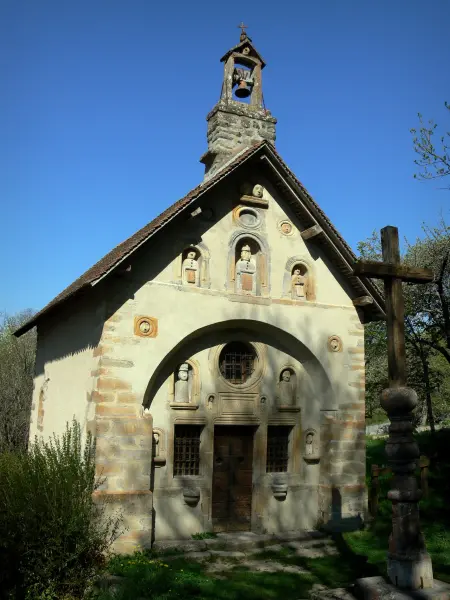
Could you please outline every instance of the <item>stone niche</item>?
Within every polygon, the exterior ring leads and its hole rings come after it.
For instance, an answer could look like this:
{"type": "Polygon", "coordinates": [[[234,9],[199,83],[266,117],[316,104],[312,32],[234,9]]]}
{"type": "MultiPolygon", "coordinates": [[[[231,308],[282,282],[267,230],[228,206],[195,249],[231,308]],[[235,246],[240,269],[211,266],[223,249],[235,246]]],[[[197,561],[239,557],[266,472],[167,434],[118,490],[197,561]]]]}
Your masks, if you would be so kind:
{"type": "Polygon", "coordinates": [[[178,257],[174,264],[174,282],[182,285],[187,288],[210,288],[210,282],[209,267],[210,257],[209,250],[203,242],[195,245],[187,245],[183,251],[178,257]]]}
{"type": "Polygon", "coordinates": [[[316,299],[315,286],[315,278],[313,274],[313,268],[309,261],[299,257],[290,257],[286,263],[283,282],[283,296],[291,299],[295,301],[313,301],[316,299]]]}
{"type": "Polygon", "coordinates": [[[318,434],[316,429],[310,428],[306,430],[305,429],[303,439],[304,439],[303,448],[303,457],[305,462],[314,464],[320,461],[320,442],[318,434]]]}
{"type": "Polygon", "coordinates": [[[268,282],[268,251],[265,243],[260,236],[246,232],[236,232],[230,239],[228,260],[229,268],[228,289],[236,294],[254,296],[267,296],[269,287],[268,282]]]}
{"type": "Polygon", "coordinates": [[[276,406],[278,411],[285,412],[296,412],[300,411],[298,395],[299,385],[297,372],[293,366],[288,365],[282,368],[279,373],[275,392],[276,406]]]}
{"type": "Polygon", "coordinates": [[[200,379],[199,366],[197,361],[193,359],[188,359],[185,362],[178,364],[169,379],[169,403],[172,409],[181,409],[194,410],[199,407],[200,391],[201,384],[200,379]]]}

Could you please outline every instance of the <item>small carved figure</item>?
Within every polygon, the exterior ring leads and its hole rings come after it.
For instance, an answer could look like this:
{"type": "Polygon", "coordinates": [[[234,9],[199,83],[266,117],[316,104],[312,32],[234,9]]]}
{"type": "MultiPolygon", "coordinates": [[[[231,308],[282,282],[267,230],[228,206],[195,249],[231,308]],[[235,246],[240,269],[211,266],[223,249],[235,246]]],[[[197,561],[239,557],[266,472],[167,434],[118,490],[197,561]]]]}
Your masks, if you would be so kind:
{"type": "Polygon", "coordinates": [[[199,270],[198,265],[197,254],[194,250],[190,250],[187,254],[185,259],[183,262],[183,283],[190,285],[198,285],[199,281],[199,270]]]}
{"type": "Polygon", "coordinates": [[[277,393],[278,401],[279,405],[284,406],[295,406],[295,390],[293,382],[291,380],[292,375],[290,370],[284,369],[281,375],[281,379],[277,385],[278,388],[277,393]]]}
{"type": "Polygon", "coordinates": [[[256,266],[254,258],[252,256],[250,246],[244,245],[241,250],[241,256],[236,265],[236,269],[237,287],[238,291],[254,293],[256,292],[256,266]]]}
{"type": "Polygon", "coordinates": [[[186,403],[190,402],[189,367],[188,363],[184,363],[179,366],[177,375],[177,379],[175,383],[175,402],[179,402],[186,403]]]}
{"type": "Polygon", "coordinates": [[[253,188],[252,194],[254,197],[261,198],[263,197],[263,186],[259,184],[256,184],[253,188]]]}
{"type": "Polygon", "coordinates": [[[307,275],[302,275],[300,268],[296,267],[293,272],[291,282],[291,291],[293,299],[307,299],[307,289],[308,279],[307,275]]]}
{"type": "Polygon", "coordinates": [[[154,455],[155,457],[159,457],[160,452],[159,448],[160,440],[160,434],[158,431],[154,431],[153,433],[154,449],[154,455]]]}
{"type": "Polygon", "coordinates": [[[305,447],[305,454],[307,455],[311,455],[314,453],[313,450],[313,440],[314,436],[313,432],[309,432],[306,434],[305,447]]]}

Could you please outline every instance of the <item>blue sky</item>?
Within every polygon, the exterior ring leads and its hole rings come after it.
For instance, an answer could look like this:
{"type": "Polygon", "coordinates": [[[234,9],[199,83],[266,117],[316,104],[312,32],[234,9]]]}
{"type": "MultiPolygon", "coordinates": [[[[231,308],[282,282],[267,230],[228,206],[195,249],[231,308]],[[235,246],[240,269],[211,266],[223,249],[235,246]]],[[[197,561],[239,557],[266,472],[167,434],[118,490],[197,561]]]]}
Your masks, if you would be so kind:
{"type": "Polygon", "coordinates": [[[14,312],[27,307],[39,309],[114,247],[199,183],[204,171],[198,160],[206,149],[206,115],[219,98],[222,76],[221,56],[238,41],[241,19],[249,25],[248,33],[266,61],[263,84],[266,105],[278,119],[276,148],[352,247],[386,224],[399,226],[400,234],[412,239],[420,234],[421,222],[436,223],[441,210],[448,212],[450,193],[438,189],[439,184],[414,181],[414,156],[409,129],[417,124],[417,111],[441,123],[445,119],[444,100],[449,100],[450,4],[447,0],[386,0],[230,1],[152,2],[148,0],[1,0],[0,9],[0,172],[2,277],[0,283],[0,311],[14,312]]]}

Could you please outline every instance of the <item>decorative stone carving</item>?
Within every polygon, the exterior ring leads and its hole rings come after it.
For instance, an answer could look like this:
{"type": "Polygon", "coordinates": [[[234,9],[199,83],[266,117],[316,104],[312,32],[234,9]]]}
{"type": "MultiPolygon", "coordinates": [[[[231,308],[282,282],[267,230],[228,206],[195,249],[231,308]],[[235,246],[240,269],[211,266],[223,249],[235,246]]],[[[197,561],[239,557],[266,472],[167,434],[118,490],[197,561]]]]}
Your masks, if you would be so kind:
{"type": "Polygon", "coordinates": [[[275,498],[280,501],[284,501],[286,498],[288,490],[287,478],[285,474],[278,474],[273,478],[271,488],[272,486],[272,491],[275,498]]]}
{"type": "Polygon", "coordinates": [[[341,340],[339,336],[335,335],[328,337],[328,350],[331,352],[341,352],[343,348],[342,340],[341,340]]]}
{"type": "Polygon", "coordinates": [[[252,255],[250,247],[248,244],[244,244],[241,248],[240,254],[240,258],[237,262],[236,267],[236,275],[237,291],[254,294],[256,293],[256,263],[255,259],[252,255]]]}
{"type": "Polygon", "coordinates": [[[320,458],[319,446],[317,432],[313,429],[307,429],[304,434],[304,455],[303,457],[306,462],[317,462],[320,458]]]}
{"type": "Polygon", "coordinates": [[[294,230],[294,226],[293,225],[290,221],[286,220],[283,220],[278,223],[278,227],[280,231],[283,235],[289,236],[293,234],[294,230]]]}
{"type": "Polygon", "coordinates": [[[288,259],[286,263],[283,279],[283,296],[289,298],[294,301],[316,301],[314,269],[314,263],[307,258],[300,256],[293,256],[288,259]]]}
{"type": "Polygon", "coordinates": [[[158,320],[153,317],[140,316],[136,316],[134,320],[134,335],[141,337],[156,337],[158,332],[158,320]]]}
{"type": "Polygon", "coordinates": [[[292,299],[297,300],[306,300],[308,296],[308,275],[305,266],[296,265],[293,270],[291,280],[291,291],[292,299]]]}
{"type": "Polygon", "coordinates": [[[186,363],[184,363],[179,366],[177,374],[177,378],[175,382],[175,403],[189,403],[191,400],[191,386],[189,380],[189,365],[186,363]]]}
{"type": "Polygon", "coordinates": [[[182,278],[183,284],[195,286],[199,286],[200,275],[198,259],[198,253],[193,249],[189,249],[187,252],[186,257],[183,261],[182,270],[182,278]]]}
{"type": "Polygon", "coordinates": [[[263,197],[264,189],[262,185],[258,184],[257,184],[253,187],[252,194],[253,196],[257,198],[261,198],[263,197]]]}
{"type": "Polygon", "coordinates": [[[161,466],[165,465],[166,461],[165,451],[164,436],[163,431],[158,428],[153,428],[153,461],[156,466],[161,466]]]}
{"type": "Polygon", "coordinates": [[[295,406],[296,402],[296,388],[295,381],[292,376],[293,374],[290,369],[283,369],[280,376],[280,379],[277,384],[277,393],[276,391],[277,404],[282,407],[291,407],[295,406]]]}
{"type": "Polygon", "coordinates": [[[183,488],[183,496],[185,503],[189,506],[193,507],[197,505],[200,499],[200,489],[198,488],[189,487],[189,488],[185,487],[187,488],[183,488]]]}

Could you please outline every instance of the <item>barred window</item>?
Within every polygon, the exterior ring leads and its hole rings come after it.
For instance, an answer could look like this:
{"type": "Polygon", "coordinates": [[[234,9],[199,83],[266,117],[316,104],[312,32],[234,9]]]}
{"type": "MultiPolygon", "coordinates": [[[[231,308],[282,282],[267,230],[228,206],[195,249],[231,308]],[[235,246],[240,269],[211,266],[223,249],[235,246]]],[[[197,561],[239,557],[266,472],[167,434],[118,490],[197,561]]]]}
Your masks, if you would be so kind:
{"type": "Polygon", "coordinates": [[[200,463],[200,440],[201,426],[179,425],[175,425],[174,448],[174,476],[198,475],[200,463]]]}
{"type": "Polygon", "coordinates": [[[222,376],[231,383],[236,384],[241,384],[246,382],[254,372],[256,359],[256,355],[255,351],[251,345],[241,342],[231,342],[224,347],[221,352],[219,358],[219,365],[222,376]]]}
{"type": "Polygon", "coordinates": [[[291,428],[283,426],[268,426],[267,454],[266,472],[287,472],[288,468],[288,460],[289,456],[288,452],[289,448],[289,436],[291,428]]]}

